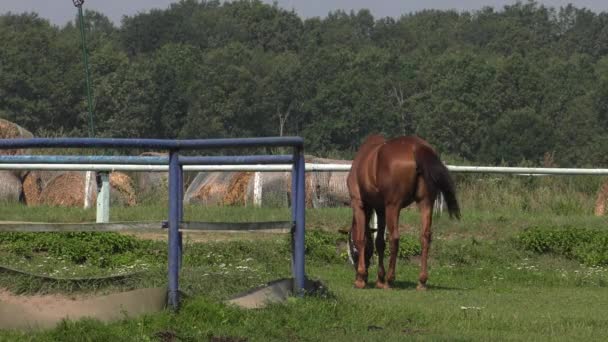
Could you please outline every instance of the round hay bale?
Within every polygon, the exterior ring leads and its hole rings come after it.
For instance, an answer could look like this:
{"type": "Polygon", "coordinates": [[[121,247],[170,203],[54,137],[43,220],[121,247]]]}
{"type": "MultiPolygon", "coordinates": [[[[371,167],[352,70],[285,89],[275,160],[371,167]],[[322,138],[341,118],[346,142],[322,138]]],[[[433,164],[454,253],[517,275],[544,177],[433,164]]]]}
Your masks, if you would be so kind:
{"type": "MultiPolygon", "coordinates": [[[[43,189],[40,195],[40,203],[45,205],[54,206],[76,206],[80,207],[84,205],[85,191],[85,176],[86,172],[65,172],[53,178],[43,189]]],[[[97,188],[96,182],[92,180],[91,185],[93,188],[91,202],[93,206],[96,200],[97,188]]]]}
{"type": "MultiPolygon", "coordinates": [[[[350,204],[350,196],[348,192],[347,184],[346,180],[349,172],[335,171],[330,172],[313,172],[307,174],[307,179],[310,178],[312,183],[310,190],[313,197],[312,200],[313,207],[331,207],[346,206],[350,204]]],[[[319,158],[312,156],[307,156],[306,163],[327,164],[342,164],[347,165],[353,162],[349,160],[343,160],[319,158]]]]}
{"type": "Polygon", "coordinates": [[[328,183],[328,201],[331,206],[346,206],[350,205],[350,196],[348,191],[347,182],[348,172],[330,172],[330,179],[328,183]]]}
{"type": "MultiPolygon", "coordinates": [[[[289,190],[291,186],[289,182],[290,178],[290,172],[260,172],[260,179],[262,191],[261,205],[264,207],[289,207],[289,190]]],[[[253,180],[252,183],[252,193],[253,195],[253,180]]]]}
{"type": "Polygon", "coordinates": [[[598,192],[597,198],[596,201],[594,211],[595,216],[604,216],[606,211],[606,203],[608,199],[608,180],[606,180],[601,186],[598,192]]]}
{"type": "MultiPolygon", "coordinates": [[[[33,138],[33,134],[27,130],[20,126],[12,122],[8,121],[4,119],[0,119],[0,139],[30,138],[33,138]]],[[[26,149],[16,149],[14,150],[0,149],[0,155],[17,155],[30,154],[32,150],[26,149]]],[[[11,171],[14,175],[21,179],[28,172],[26,171],[14,170],[16,171],[11,171]]]]}
{"type": "Polygon", "coordinates": [[[223,204],[223,201],[235,172],[199,172],[186,190],[184,197],[184,204],[201,204],[205,206],[219,205],[223,204]]]}
{"type": "Polygon", "coordinates": [[[225,195],[222,202],[223,205],[236,206],[240,205],[243,206],[247,205],[251,197],[248,193],[249,185],[253,180],[254,172],[236,172],[231,179],[229,184],[225,195]]]}
{"type": "MultiPolygon", "coordinates": [[[[0,139],[30,138],[33,138],[33,134],[27,130],[20,126],[12,122],[8,121],[4,119],[0,119],[0,139]]],[[[29,150],[22,149],[12,150],[6,150],[2,149],[4,150],[0,150],[0,155],[11,155],[28,154],[29,150]]]]}
{"type": "Polygon", "coordinates": [[[133,185],[133,181],[127,174],[120,172],[111,172],[109,178],[111,189],[110,195],[111,203],[114,204],[124,206],[133,206],[137,204],[136,195],[135,190],[133,185]]]}
{"type": "Polygon", "coordinates": [[[0,171],[0,201],[7,202],[18,202],[20,199],[22,191],[22,187],[21,180],[15,175],[9,171],[0,171]]]}
{"type": "MultiPolygon", "coordinates": [[[[318,177],[316,174],[318,173],[307,173],[305,179],[305,203],[307,208],[316,208],[322,206],[320,205],[326,201],[322,197],[324,196],[321,190],[322,185],[319,183],[323,181],[323,177],[318,177]]],[[[289,206],[291,206],[291,185],[292,180],[291,173],[288,173],[286,185],[287,189],[287,194],[289,201],[289,206]]]]}
{"type": "Polygon", "coordinates": [[[40,197],[43,190],[52,179],[63,173],[62,171],[29,171],[25,176],[23,180],[23,199],[26,205],[33,206],[41,204],[40,197]]]}

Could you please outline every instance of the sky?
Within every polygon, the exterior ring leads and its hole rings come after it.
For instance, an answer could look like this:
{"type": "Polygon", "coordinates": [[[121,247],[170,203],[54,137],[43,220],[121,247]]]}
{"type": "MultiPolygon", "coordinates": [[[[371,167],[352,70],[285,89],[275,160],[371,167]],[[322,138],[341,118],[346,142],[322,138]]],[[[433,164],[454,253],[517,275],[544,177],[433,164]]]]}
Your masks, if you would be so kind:
{"type": "MultiPolygon", "coordinates": [[[[318,16],[323,18],[328,12],[340,9],[348,11],[364,8],[370,9],[375,18],[390,16],[399,17],[400,15],[425,9],[438,9],[477,10],[485,6],[489,6],[500,9],[505,5],[514,3],[514,0],[464,0],[460,1],[448,0],[276,0],[279,6],[289,10],[294,9],[301,17],[306,18],[318,16]]],[[[52,24],[61,26],[74,19],[76,15],[76,10],[71,1],[65,0],[0,0],[0,14],[30,12],[36,12],[41,17],[49,19],[52,24]]],[[[91,9],[102,13],[109,17],[115,24],[119,25],[122,17],[126,14],[130,16],[154,8],[164,9],[178,0],[85,0],[83,9],[91,9]]],[[[557,0],[538,0],[546,6],[558,8],[571,3],[580,8],[587,8],[597,12],[608,11],[608,0],[573,0],[569,1],[557,0]]],[[[272,3],[272,0],[263,0],[263,2],[272,3]]]]}

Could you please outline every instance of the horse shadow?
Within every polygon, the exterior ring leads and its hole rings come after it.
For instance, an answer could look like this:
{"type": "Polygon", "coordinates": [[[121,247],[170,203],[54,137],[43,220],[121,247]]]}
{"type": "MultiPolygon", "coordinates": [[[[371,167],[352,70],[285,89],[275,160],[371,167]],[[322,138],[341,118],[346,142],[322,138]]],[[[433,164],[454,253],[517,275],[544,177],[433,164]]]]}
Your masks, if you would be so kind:
{"type": "MultiPolygon", "coordinates": [[[[392,289],[407,290],[415,290],[417,286],[417,282],[405,281],[401,280],[397,280],[392,283],[391,287],[392,289]]],[[[466,290],[468,289],[462,288],[445,286],[432,284],[427,284],[427,290],[438,290],[459,291],[466,290]]],[[[375,282],[373,285],[375,286],[375,282]]]]}

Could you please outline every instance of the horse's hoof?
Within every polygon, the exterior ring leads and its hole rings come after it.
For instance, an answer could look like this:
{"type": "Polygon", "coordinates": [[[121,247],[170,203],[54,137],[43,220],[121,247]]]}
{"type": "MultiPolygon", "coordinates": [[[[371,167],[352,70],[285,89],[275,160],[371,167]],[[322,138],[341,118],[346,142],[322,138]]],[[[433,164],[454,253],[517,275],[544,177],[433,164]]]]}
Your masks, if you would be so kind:
{"type": "Polygon", "coordinates": [[[421,284],[419,283],[416,288],[417,291],[426,291],[427,289],[427,288],[426,284],[421,284]]]}
{"type": "Polygon", "coordinates": [[[379,289],[389,289],[391,288],[388,282],[384,282],[378,281],[376,283],[376,287],[379,289]]]}
{"type": "Polygon", "coordinates": [[[362,280],[356,280],[354,284],[355,288],[362,289],[366,287],[366,282],[362,280]]]}

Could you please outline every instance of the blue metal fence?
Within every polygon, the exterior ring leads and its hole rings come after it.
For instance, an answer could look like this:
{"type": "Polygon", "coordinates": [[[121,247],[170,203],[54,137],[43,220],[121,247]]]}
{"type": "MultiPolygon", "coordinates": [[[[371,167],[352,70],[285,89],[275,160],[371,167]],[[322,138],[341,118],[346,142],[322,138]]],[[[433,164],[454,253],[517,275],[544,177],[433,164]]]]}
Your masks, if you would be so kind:
{"type": "Polygon", "coordinates": [[[263,138],[207,139],[185,140],[76,138],[48,139],[44,138],[24,139],[0,139],[0,149],[47,148],[136,148],[169,150],[169,157],[113,156],[62,156],[52,155],[0,156],[0,163],[64,163],[119,164],[125,163],[138,164],[169,165],[168,262],[168,305],[175,309],[179,308],[179,273],[182,251],[182,239],[179,227],[183,219],[183,165],[207,165],[228,164],[232,165],[249,164],[292,164],[292,216],[293,228],[292,269],[294,280],[294,291],[301,294],[305,286],[305,269],[304,250],[305,228],[305,168],[303,139],[299,137],[265,137],[263,138]],[[251,147],[293,147],[293,155],[206,156],[190,157],[180,155],[180,150],[196,150],[230,148],[248,148],[251,147]]]}

